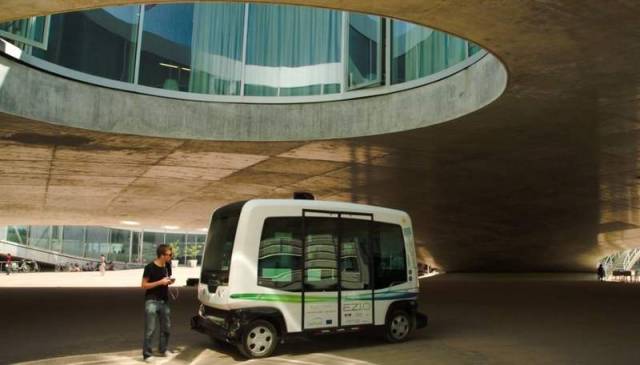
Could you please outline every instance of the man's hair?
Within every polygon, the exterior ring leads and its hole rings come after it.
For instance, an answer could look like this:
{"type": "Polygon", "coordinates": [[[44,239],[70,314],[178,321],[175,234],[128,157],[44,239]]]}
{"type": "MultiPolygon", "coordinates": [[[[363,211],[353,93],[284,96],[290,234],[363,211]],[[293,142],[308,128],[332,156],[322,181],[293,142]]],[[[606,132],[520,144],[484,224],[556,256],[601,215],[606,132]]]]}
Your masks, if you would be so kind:
{"type": "Polygon", "coordinates": [[[156,253],[158,258],[162,256],[167,250],[172,251],[172,247],[166,244],[161,244],[157,246],[156,253]]]}

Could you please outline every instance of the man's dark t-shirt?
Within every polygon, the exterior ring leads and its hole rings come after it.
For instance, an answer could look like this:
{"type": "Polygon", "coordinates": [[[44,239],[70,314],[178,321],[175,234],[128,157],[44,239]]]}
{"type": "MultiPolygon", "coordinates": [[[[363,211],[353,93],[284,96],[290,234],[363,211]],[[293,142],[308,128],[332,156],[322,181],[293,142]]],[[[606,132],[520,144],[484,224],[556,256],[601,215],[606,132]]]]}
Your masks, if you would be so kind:
{"type": "MultiPolygon", "coordinates": [[[[158,281],[166,277],[171,276],[172,272],[171,267],[168,262],[165,267],[157,266],[153,261],[146,265],[144,269],[143,278],[149,278],[148,282],[151,283],[158,281]]],[[[168,301],[168,286],[160,285],[153,288],[146,290],[145,295],[145,300],[153,299],[154,300],[159,300],[168,301]]]]}

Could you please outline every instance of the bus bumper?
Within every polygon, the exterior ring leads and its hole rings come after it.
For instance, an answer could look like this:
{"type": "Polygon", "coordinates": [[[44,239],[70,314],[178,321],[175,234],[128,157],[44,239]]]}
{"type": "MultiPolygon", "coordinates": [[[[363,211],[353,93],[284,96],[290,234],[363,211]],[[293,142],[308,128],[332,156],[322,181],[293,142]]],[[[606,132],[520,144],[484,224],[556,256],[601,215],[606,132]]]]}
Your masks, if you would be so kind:
{"type": "MultiPolygon", "coordinates": [[[[191,329],[201,333],[209,335],[209,336],[218,340],[234,344],[238,343],[239,337],[239,326],[233,326],[229,327],[217,323],[201,315],[197,315],[191,318],[191,329]]],[[[224,323],[228,325],[228,322],[224,323]]]]}

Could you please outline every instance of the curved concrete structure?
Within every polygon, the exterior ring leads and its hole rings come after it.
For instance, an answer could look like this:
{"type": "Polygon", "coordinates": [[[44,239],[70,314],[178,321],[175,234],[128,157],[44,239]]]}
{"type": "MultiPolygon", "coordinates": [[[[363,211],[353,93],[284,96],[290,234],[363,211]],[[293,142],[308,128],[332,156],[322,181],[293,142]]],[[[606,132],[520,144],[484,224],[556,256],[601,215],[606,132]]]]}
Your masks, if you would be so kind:
{"type": "Polygon", "coordinates": [[[485,106],[502,94],[507,82],[506,70],[496,58],[488,54],[477,62],[453,75],[427,85],[389,94],[357,99],[319,103],[291,104],[255,104],[221,103],[190,101],[138,94],[86,84],[46,73],[4,58],[0,58],[0,77],[3,81],[0,91],[0,112],[60,125],[100,131],[162,137],[219,140],[272,141],[346,138],[387,133],[424,127],[447,121],[472,112],[485,106]]]}
{"type": "MultiPolygon", "coordinates": [[[[497,56],[509,69],[509,84],[501,97],[481,110],[440,125],[384,135],[330,141],[261,143],[198,141],[131,136],[87,131],[1,114],[0,121],[0,223],[52,223],[76,220],[79,224],[117,224],[120,219],[133,219],[149,225],[173,224],[191,228],[205,227],[211,209],[229,201],[254,197],[280,197],[301,189],[314,191],[319,198],[364,202],[407,210],[413,217],[420,254],[448,270],[530,271],[541,270],[593,270],[599,258],[619,250],[640,245],[635,230],[640,223],[637,171],[640,139],[638,104],[640,36],[636,30],[640,12],[638,1],[522,1],[484,2],[469,0],[450,2],[416,0],[364,1],[299,1],[286,3],[336,7],[394,17],[437,28],[474,41],[497,56]]],[[[2,2],[2,20],[62,11],[129,3],[124,0],[61,1],[13,0],[2,2]]]]}

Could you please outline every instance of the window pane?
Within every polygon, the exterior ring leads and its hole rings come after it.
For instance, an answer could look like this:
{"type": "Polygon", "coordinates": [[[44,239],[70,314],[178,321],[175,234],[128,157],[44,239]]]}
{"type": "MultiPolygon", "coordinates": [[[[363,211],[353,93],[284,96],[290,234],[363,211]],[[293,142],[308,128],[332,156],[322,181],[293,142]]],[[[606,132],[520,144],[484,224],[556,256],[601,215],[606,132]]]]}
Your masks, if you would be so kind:
{"type": "Polygon", "coordinates": [[[132,249],[131,262],[139,263],[142,262],[140,254],[140,233],[138,232],[132,232],[133,235],[132,240],[132,249]]]}
{"type": "MultiPolygon", "coordinates": [[[[219,209],[215,212],[212,218],[207,237],[206,248],[206,255],[202,264],[201,282],[205,283],[215,281],[220,285],[225,285],[228,281],[229,274],[234,243],[240,215],[244,202],[238,202],[219,209]]],[[[203,254],[199,244],[194,247],[195,251],[190,256],[197,256],[203,254]]]]}
{"type": "Polygon", "coordinates": [[[197,3],[191,4],[146,5],[142,41],[140,84],[159,88],[208,94],[239,95],[242,70],[242,47],[244,23],[244,4],[209,4],[197,3]]]}
{"type": "MultiPolygon", "coordinates": [[[[183,256],[183,250],[185,239],[185,234],[167,233],[166,236],[166,244],[172,245],[173,249],[172,253],[173,255],[172,259],[180,261],[183,256]]],[[[183,263],[183,261],[180,262],[183,263]]]]}
{"type": "Polygon", "coordinates": [[[153,260],[157,257],[156,254],[156,250],[157,246],[164,243],[164,233],[158,232],[143,232],[143,247],[142,258],[143,262],[149,262],[153,260]]]}
{"type": "Polygon", "coordinates": [[[7,241],[21,244],[26,245],[28,244],[27,239],[28,226],[8,226],[7,241]]]}
{"type": "Polygon", "coordinates": [[[463,39],[445,33],[420,26],[400,21],[392,21],[392,60],[391,64],[392,72],[392,84],[418,79],[441,71],[462,61],[466,58],[466,45],[463,39]]]}
{"type": "Polygon", "coordinates": [[[33,49],[33,55],[50,62],[75,70],[93,75],[130,83],[133,79],[133,75],[139,6],[125,6],[51,15],[51,27],[47,50],[33,49]]]}
{"type": "Polygon", "coordinates": [[[109,257],[109,229],[101,227],[87,227],[86,244],[86,257],[97,259],[103,254],[108,262],[114,258],[109,257]]]}
{"type": "Polygon", "coordinates": [[[343,219],[342,234],[341,263],[341,285],[342,289],[360,290],[365,289],[370,289],[369,252],[369,237],[370,221],[350,219],[343,219]]]}
{"type": "Polygon", "coordinates": [[[10,39],[19,40],[23,39],[32,41],[41,44],[44,39],[44,34],[46,19],[45,15],[26,19],[17,20],[3,23],[0,23],[0,30],[10,34],[1,34],[10,39]]]}
{"type": "Polygon", "coordinates": [[[122,262],[129,262],[130,242],[130,236],[131,232],[127,230],[111,229],[110,238],[110,250],[109,255],[107,259],[122,262]]]}
{"type": "Polygon", "coordinates": [[[398,225],[383,223],[377,223],[379,237],[374,247],[375,285],[376,289],[386,288],[393,285],[407,282],[406,258],[404,246],[404,240],[401,227],[398,225]]]}
{"type": "Polygon", "coordinates": [[[306,218],[306,228],[305,275],[305,291],[324,291],[337,290],[337,244],[338,240],[337,233],[337,228],[338,220],[334,218],[306,218]]]}
{"type": "Polygon", "coordinates": [[[381,27],[382,22],[380,17],[362,14],[351,13],[349,17],[349,47],[348,70],[348,85],[350,89],[376,84],[380,83],[381,77],[379,72],[379,68],[381,53],[381,27]]]}
{"type": "Polygon", "coordinates": [[[49,236],[50,226],[30,226],[30,234],[29,245],[35,247],[45,249],[49,249],[49,236]]]}
{"type": "Polygon", "coordinates": [[[312,95],[322,94],[322,84],[340,84],[342,71],[340,62],[341,56],[341,12],[330,10],[296,6],[251,4],[249,10],[247,41],[247,56],[245,74],[245,95],[267,96],[312,95]]]}
{"type": "Polygon", "coordinates": [[[473,55],[482,50],[482,48],[478,45],[472,42],[469,42],[469,56],[473,55]]]}
{"type": "Polygon", "coordinates": [[[269,218],[265,220],[260,242],[258,268],[258,285],[273,288],[290,291],[300,291],[301,287],[301,265],[302,243],[301,239],[302,235],[302,218],[298,217],[292,218],[287,217],[285,218],[269,218]]]}
{"type": "Polygon", "coordinates": [[[452,35],[447,34],[446,37],[447,59],[447,67],[453,66],[465,60],[467,56],[466,55],[466,42],[464,39],[456,37],[452,35]]]}
{"type": "Polygon", "coordinates": [[[61,227],[59,226],[52,226],[51,229],[51,250],[59,252],[62,252],[61,227]]]}
{"type": "Polygon", "coordinates": [[[62,252],[66,254],[78,256],[83,256],[84,252],[84,227],[80,226],[63,226],[63,248],[62,252]]]}

